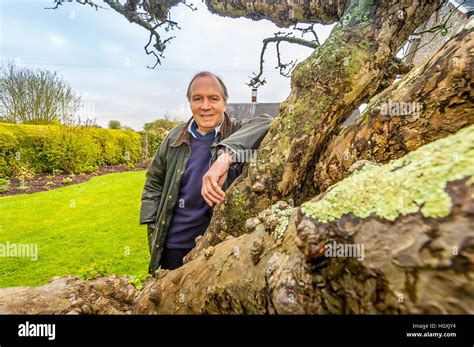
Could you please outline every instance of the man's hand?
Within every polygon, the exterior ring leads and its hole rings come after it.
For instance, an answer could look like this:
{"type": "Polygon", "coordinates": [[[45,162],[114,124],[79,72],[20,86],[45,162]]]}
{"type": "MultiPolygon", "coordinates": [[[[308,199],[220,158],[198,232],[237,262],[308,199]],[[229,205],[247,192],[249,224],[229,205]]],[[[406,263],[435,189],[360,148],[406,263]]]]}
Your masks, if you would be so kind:
{"type": "Polygon", "coordinates": [[[204,199],[208,205],[212,207],[215,204],[219,203],[223,201],[225,197],[225,192],[221,189],[227,177],[228,171],[231,161],[231,155],[225,150],[217,159],[203,177],[202,188],[201,193],[204,199]]]}

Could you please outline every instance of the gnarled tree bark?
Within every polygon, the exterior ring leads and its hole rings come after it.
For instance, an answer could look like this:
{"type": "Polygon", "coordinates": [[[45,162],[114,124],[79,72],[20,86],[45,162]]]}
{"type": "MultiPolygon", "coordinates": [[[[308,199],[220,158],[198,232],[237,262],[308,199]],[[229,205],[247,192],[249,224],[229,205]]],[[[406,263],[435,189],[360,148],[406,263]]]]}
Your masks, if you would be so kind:
{"type": "MultiPolygon", "coordinates": [[[[392,2],[353,1],[347,4],[343,17],[324,44],[317,48],[311,56],[297,66],[292,74],[291,93],[287,100],[281,105],[279,115],[273,122],[268,133],[261,144],[256,165],[250,166],[226,193],[225,201],[215,208],[212,220],[204,236],[211,245],[215,245],[224,240],[229,235],[238,236],[245,232],[245,221],[279,200],[289,201],[297,197],[312,163],[317,159],[337,128],[360,104],[374,95],[386,78],[385,69],[407,37],[440,6],[441,1],[412,1],[404,3],[392,2]]],[[[193,259],[200,247],[196,247],[186,259],[193,259]]]]}
{"type": "Polygon", "coordinates": [[[314,23],[331,24],[340,20],[351,1],[345,0],[331,1],[315,0],[300,2],[271,3],[266,1],[256,1],[248,0],[230,1],[206,0],[207,7],[211,12],[228,17],[245,17],[254,20],[267,19],[274,23],[280,27],[288,27],[293,24],[302,23],[314,23]]]}

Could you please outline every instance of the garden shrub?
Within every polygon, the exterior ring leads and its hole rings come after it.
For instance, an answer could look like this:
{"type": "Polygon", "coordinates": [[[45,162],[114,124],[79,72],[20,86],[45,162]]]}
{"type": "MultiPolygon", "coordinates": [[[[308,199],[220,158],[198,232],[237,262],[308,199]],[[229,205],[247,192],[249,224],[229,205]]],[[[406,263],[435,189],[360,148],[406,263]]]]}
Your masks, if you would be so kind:
{"type": "Polygon", "coordinates": [[[117,142],[118,148],[120,148],[120,160],[122,163],[125,159],[126,164],[130,162],[135,163],[139,161],[141,156],[141,151],[142,147],[140,135],[130,130],[121,131],[113,130],[115,138],[117,142]]]}
{"type": "Polygon", "coordinates": [[[77,127],[58,125],[41,126],[33,125],[24,125],[0,123],[0,177],[10,177],[16,167],[27,166],[36,173],[47,172],[58,172],[77,173],[93,171],[103,165],[127,165],[132,166],[140,161],[141,153],[141,136],[133,131],[113,130],[88,127],[77,127]]]}
{"type": "Polygon", "coordinates": [[[11,125],[17,140],[17,148],[14,167],[25,166],[31,168],[34,172],[38,173],[47,171],[49,166],[47,159],[47,153],[45,150],[47,144],[51,136],[52,131],[50,126],[18,125],[11,125]]]}
{"type": "Polygon", "coordinates": [[[8,128],[0,127],[0,177],[9,177],[11,176],[17,154],[16,153],[18,149],[18,143],[16,138],[13,132],[8,128]]]}
{"type": "Polygon", "coordinates": [[[10,184],[10,180],[2,178],[0,178],[0,193],[8,192],[10,184]]]}
{"type": "Polygon", "coordinates": [[[45,149],[47,157],[48,168],[59,169],[67,173],[92,172],[100,166],[100,147],[93,139],[89,128],[83,127],[57,126],[50,136],[49,142],[46,144],[45,149]]]}

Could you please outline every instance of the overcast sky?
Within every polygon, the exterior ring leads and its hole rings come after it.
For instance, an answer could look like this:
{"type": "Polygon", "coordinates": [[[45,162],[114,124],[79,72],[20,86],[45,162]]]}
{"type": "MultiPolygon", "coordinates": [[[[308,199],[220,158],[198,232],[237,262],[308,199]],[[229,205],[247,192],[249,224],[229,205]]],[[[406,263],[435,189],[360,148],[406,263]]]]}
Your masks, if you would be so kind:
{"type": "MultiPolygon", "coordinates": [[[[210,70],[222,76],[229,90],[229,103],[250,102],[251,89],[245,84],[253,72],[257,72],[263,39],[281,30],[269,21],[253,21],[241,18],[237,19],[225,18],[209,13],[202,2],[194,1],[198,10],[194,12],[182,5],[172,9],[172,19],[178,22],[182,29],[171,33],[176,37],[166,49],[164,61],[153,70],[145,68],[154,64],[154,57],[146,55],[143,48],[148,39],[148,32],[135,24],[130,23],[123,17],[110,9],[97,11],[90,7],[73,3],[66,3],[57,10],[43,9],[52,5],[53,0],[0,0],[0,53],[2,62],[10,60],[24,66],[58,71],[77,93],[81,94],[84,104],[80,111],[83,118],[95,118],[98,124],[105,127],[112,118],[136,130],[141,130],[144,123],[163,117],[166,113],[177,120],[185,120],[191,115],[185,94],[188,82],[195,73],[202,70],[210,70]]],[[[290,80],[279,75],[276,69],[276,51],[273,45],[267,49],[265,61],[265,76],[268,83],[258,89],[258,102],[282,102],[290,93],[290,80]]],[[[301,62],[311,53],[311,49],[282,42],[281,47],[283,60],[297,59],[301,62]]],[[[333,26],[317,26],[317,32],[321,43],[327,38],[333,26]]]]}

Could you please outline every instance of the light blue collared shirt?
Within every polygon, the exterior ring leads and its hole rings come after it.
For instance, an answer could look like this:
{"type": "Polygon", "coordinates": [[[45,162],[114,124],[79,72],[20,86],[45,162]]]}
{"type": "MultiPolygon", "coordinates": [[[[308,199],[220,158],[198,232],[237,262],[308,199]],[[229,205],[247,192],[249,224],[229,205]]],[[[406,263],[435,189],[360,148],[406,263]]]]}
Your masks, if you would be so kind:
{"type": "MultiPolygon", "coordinates": [[[[200,134],[196,131],[195,133],[193,130],[193,126],[195,130],[197,127],[197,125],[194,119],[195,118],[193,118],[188,127],[188,132],[190,132],[194,138],[200,138],[199,136],[200,134]]],[[[221,122],[220,123],[213,131],[215,131],[214,136],[215,138],[220,131],[220,129],[224,121],[224,117],[225,118],[223,115],[221,122]]],[[[201,137],[202,139],[202,134],[201,137]]]]}

